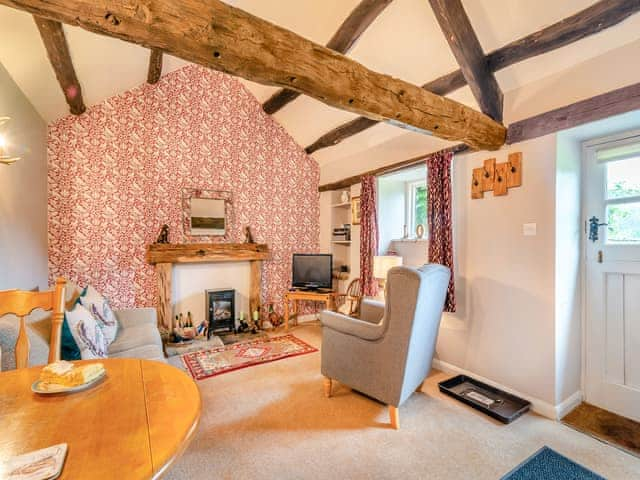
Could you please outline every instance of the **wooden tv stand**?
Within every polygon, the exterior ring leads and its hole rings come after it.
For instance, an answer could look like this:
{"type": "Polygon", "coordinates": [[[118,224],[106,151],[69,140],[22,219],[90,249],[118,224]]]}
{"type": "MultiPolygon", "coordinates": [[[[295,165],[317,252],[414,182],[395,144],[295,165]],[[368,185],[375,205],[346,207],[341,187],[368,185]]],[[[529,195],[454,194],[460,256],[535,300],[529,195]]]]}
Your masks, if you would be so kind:
{"type": "Polygon", "coordinates": [[[286,293],[284,299],[284,319],[285,331],[288,331],[290,314],[289,307],[291,302],[293,307],[292,310],[293,315],[297,315],[297,301],[305,301],[324,302],[326,306],[326,309],[333,310],[335,309],[335,300],[336,292],[332,290],[324,291],[296,290],[291,290],[286,293]]]}

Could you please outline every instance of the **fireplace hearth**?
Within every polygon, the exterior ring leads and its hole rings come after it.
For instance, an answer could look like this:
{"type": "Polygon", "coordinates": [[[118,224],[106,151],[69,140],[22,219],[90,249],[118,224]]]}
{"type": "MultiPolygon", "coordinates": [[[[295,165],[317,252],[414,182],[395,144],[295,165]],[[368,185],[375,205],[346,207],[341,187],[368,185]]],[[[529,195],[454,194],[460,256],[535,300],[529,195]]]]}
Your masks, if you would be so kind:
{"type": "Polygon", "coordinates": [[[227,332],[234,332],[235,326],[235,299],[236,295],[234,289],[211,289],[205,291],[206,309],[207,320],[209,325],[208,338],[213,334],[227,332]]]}

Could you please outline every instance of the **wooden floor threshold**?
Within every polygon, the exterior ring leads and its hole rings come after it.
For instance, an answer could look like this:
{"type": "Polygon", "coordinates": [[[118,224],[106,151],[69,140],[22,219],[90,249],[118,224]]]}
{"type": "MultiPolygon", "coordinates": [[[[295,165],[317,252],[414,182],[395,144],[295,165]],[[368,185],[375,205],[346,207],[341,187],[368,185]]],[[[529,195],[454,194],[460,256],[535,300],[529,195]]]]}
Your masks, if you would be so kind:
{"type": "Polygon", "coordinates": [[[635,456],[640,458],[640,423],[608,411],[587,403],[582,403],[560,420],[566,425],[576,430],[589,435],[599,440],[609,444],[635,456]]]}

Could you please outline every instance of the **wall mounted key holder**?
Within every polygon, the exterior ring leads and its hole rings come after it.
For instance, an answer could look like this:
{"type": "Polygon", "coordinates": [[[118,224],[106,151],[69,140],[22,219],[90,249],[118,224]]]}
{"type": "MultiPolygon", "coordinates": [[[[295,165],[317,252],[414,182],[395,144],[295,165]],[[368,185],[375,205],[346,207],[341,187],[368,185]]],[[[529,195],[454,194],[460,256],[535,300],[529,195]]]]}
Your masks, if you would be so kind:
{"type": "Polygon", "coordinates": [[[497,163],[495,158],[485,160],[482,167],[473,169],[472,173],[471,192],[471,199],[477,199],[483,198],[485,192],[493,191],[494,196],[503,196],[508,194],[508,189],[522,186],[522,152],[516,152],[508,155],[508,160],[504,163],[497,163]]]}

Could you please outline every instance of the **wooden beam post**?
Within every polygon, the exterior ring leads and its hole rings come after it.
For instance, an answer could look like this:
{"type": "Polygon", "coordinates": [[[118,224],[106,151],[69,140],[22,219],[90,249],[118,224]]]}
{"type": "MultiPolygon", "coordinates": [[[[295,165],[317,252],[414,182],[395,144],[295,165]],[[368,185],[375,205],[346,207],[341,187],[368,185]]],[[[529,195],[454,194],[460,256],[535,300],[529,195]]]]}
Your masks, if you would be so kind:
{"type": "Polygon", "coordinates": [[[253,313],[261,304],[261,291],[262,269],[262,261],[258,260],[250,261],[250,285],[249,306],[250,310],[249,315],[251,317],[253,313]]]}
{"type": "Polygon", "coordinates": [[[162,50],[156,49],[154,48],[150,50],[150,54],[147,77],[147,83],[154,84],[158,82],[162,74],[163,56],[162,50]]]}
{"type": "MultiPolygon", "coordinates": [[[[390,4],[392,0],[361,0],[361,1],[342,24],[325,47],[341,53],[347,53],[355,44],[361,35],[386,7],[390,4]]],[[[273,94],[263,105],[264,111],[269,114],[275,113],[299,96],[301,93],[286,89],[281,89],[273,94]]]]}
{"type": "MultiPolygon", "coordinates": [[[[522,61],[559,48],[618,24],[630,16],[640,11],[640,0],[601,0],[593,5],[548,27],[510,43],[488,54],[485,59],[491,71],[495,72],[522,61]]],[[[378,122],[364,117],[360,117],[335,128],[320,137],[305,149],[310,154],[321,149],[333,146],[350,137],[376,125],[378,122]]],[[[466,81],[461,69],[449,73],[423,85],[423,88],[439,95],[445,95],[465,86],[466,81]]]]}
{"type": "Polygon", "coordinates": [[[67,102],[70,108],[70,112],[75,115],[81,115],[86,109],[82,96],[81,88],[75,72],[62,26],[60,22],[54,21],[36,16],[33,17],[39,31],[48,55],[49,59],[67,102]]]}
{"type": "Polygon", "coordinates": [[[149,0],[143,3],[133,0],[0,0],[1,4],[27,11],[33,14],[148,47],[161,49],[175,56],[260,83],[285,87],[307,94],[329,105],[375,119],[405,124],[447,140],[461,141],[477,149],[495,150],[503,146],[506,129],[485,115],[455,101],[435,95],[407,82],[371,71],[362,65],[325,47],[316,44],[294,33],[217,0],[182,0],[177,7],[174,0],[149,0]]]}
{"type": "Polygon", "coordinates": [[[492,71],[488,67],[483,50],[460,0],[429,0],[433,11],[447,41],[460,67],[466,81],[480,106],[481,111],[498,121],[502,121],[503,107],[503,94],[492,71]]]}
{"type": "Polygon", "coordinates": [[[173,332],[173,320],[171,304],[172,263],[158,263],[155,265],[158,284],[158,302],[157,306],[158,320],[158,326],[162,326],[167,329],[170,333],[173,332]]]}

